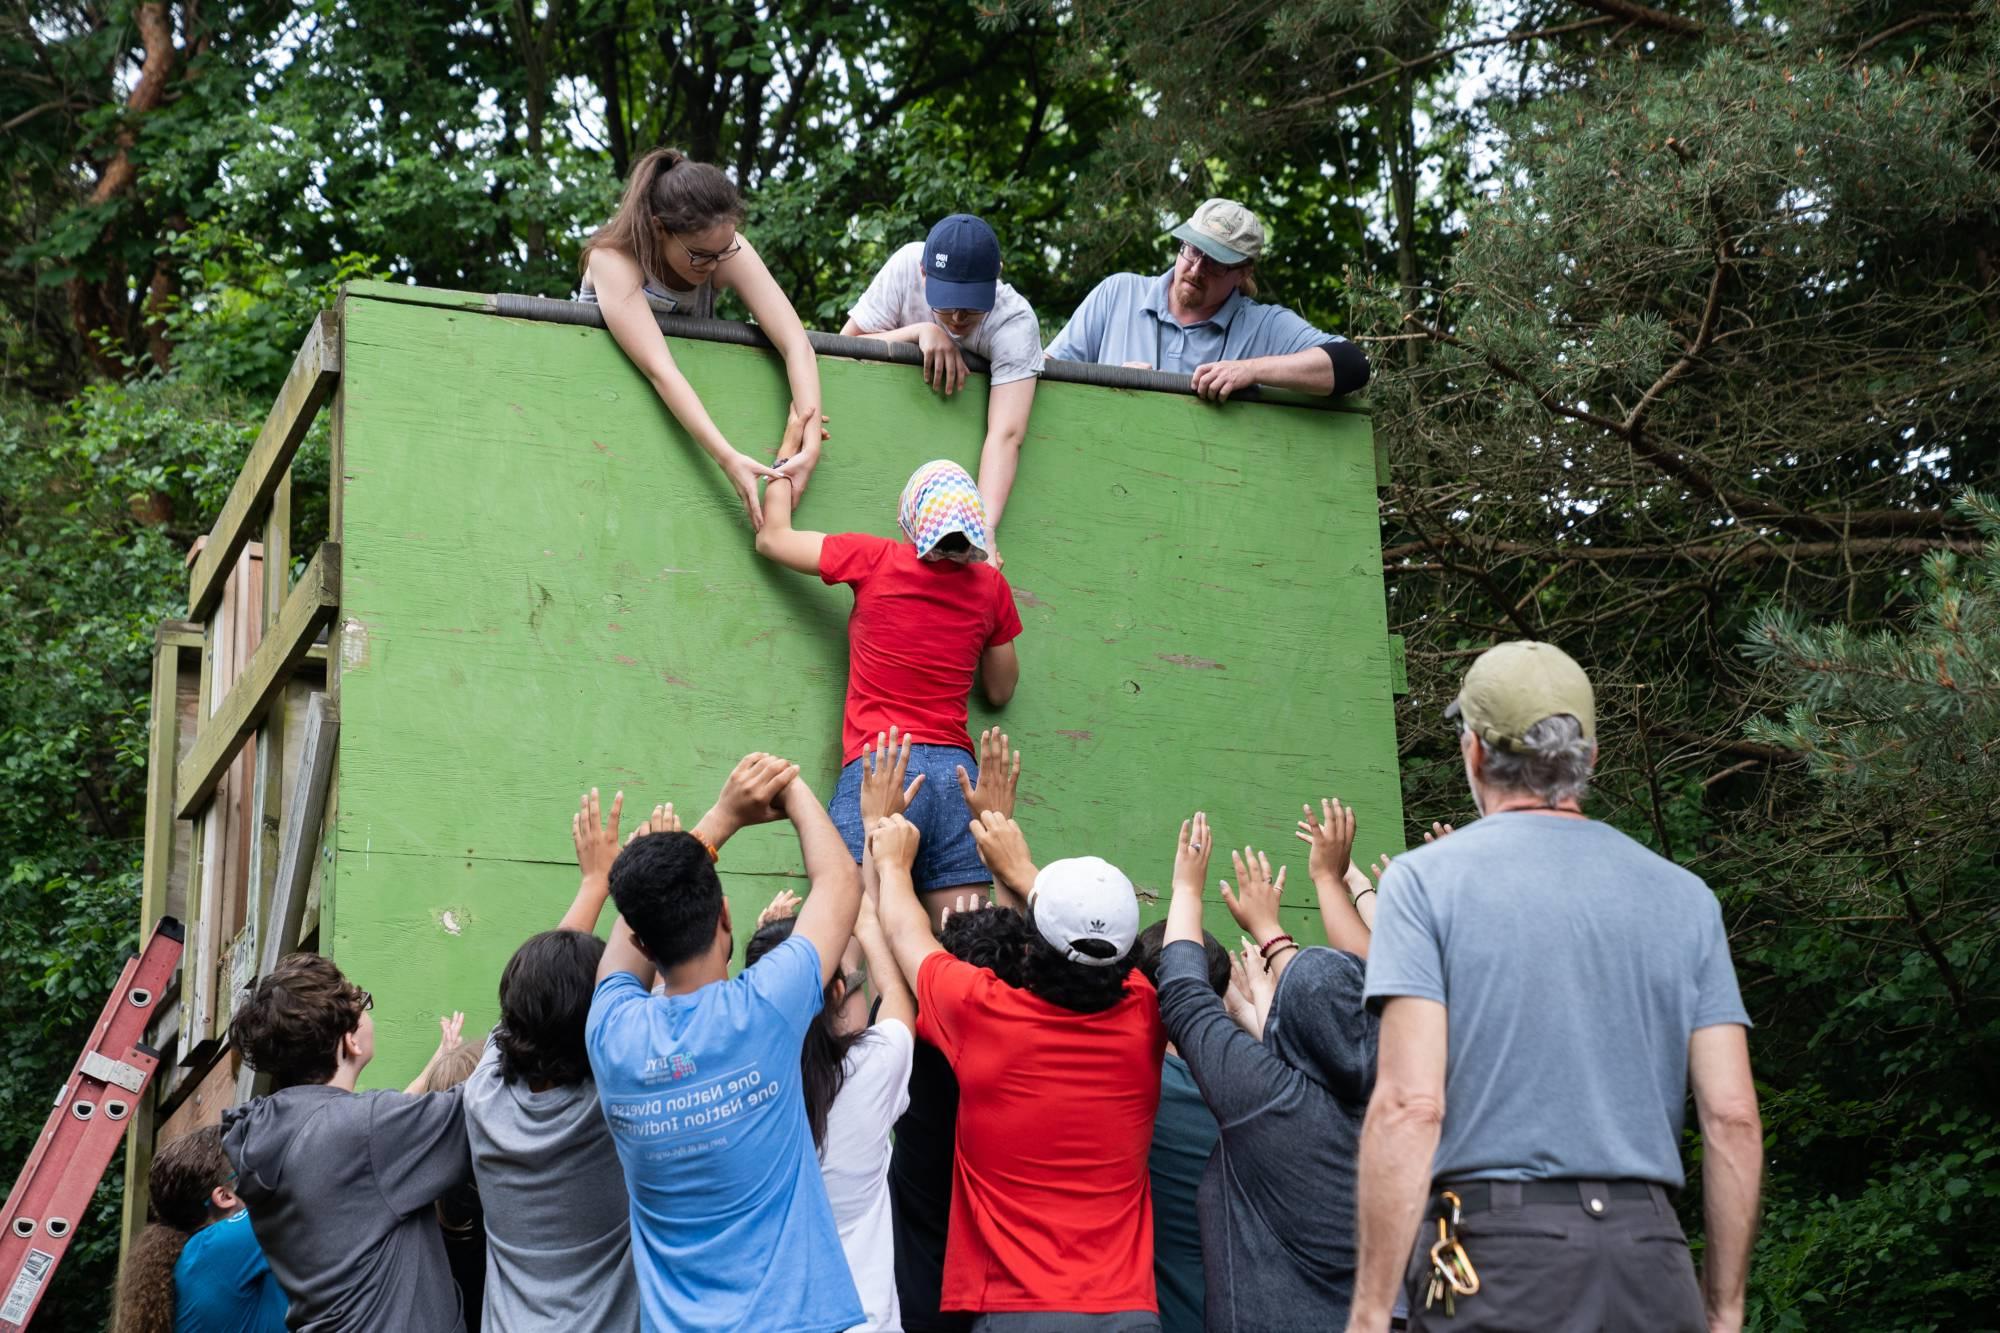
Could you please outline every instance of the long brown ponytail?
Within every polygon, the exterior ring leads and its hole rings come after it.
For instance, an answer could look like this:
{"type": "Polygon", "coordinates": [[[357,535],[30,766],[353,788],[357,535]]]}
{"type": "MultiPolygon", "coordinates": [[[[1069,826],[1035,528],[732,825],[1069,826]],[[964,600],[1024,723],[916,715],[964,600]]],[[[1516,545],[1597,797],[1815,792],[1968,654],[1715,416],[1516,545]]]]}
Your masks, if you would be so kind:
{"type": "Polygon", "coordinates": [[[648,280],[665,280],[671,272],[661,251],[661,228],[671,232],[700,231],[723,222],[740,223],[745,213],[741,196],[726,174],[713,165],[690,161],[677,149],[659,148],[644,154],[631,169],[616,213],[585,242],[580,261],[585,272],[592,252],[601,247],[631,256],[648,280]]]}
{"type": "Polygon", "coordinates": [[[164,1147],[154,1159],[148,1181],[152,1208],[156,1220],[142,1231],[127,1258],[113,1326],[115,1333],[172,1333],[175,1320],[174,1269],[188,1240],[209,1221],[210,1192],[228,1182],[232,1170],[222,1148],[220,1127],[200,1128],[164,1147]]]}

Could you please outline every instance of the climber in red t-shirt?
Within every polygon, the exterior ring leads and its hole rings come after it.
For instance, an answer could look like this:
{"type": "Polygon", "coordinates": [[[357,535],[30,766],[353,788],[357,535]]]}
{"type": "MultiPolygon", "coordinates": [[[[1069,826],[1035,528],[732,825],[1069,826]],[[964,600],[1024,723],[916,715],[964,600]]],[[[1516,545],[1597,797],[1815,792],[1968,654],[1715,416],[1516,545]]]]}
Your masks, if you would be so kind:
{"type": "MultiPolygon", "coordinates": [[[[793,484],[783,477],[769,481],[764,499],[765,523],[756,536],[757,552],[789,568],[853,587],[855,600],[849,623],[849,677],[843,718],[842,773],[829,810],[856,862],[861,860],[865,835],[858,807],[864,751],[897,727],[910,745],[908,773],[919,792],[906,815],[922,832],[923,848],[912,877],[935,922],[955,891],[991,883],[968,828],[979,772],[968,731],[968,697],[976,676],[990,704],[1003,706],[1013,695],[1020,671],[1013,641],[1023,629],[1007,580],[989,561],[991,542],[979,490],[959,464],[940,459],[917,469],[903,490],[898,517],[904,542],[861,533],[826,534],[792,528],[793,484]]],[[[804,436],[804,419],[793,415],[779,456],[795,452],[804,436]]]]}

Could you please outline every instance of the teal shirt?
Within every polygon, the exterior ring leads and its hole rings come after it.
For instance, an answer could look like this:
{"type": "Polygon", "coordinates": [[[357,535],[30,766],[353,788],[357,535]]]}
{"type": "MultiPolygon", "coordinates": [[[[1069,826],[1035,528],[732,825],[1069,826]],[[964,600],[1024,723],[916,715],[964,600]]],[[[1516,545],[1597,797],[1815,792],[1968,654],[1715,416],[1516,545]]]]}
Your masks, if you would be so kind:
{"type": "Polygon", "coordinates": [[[1203,1100],[1185,1061],[1169,1052],[1162,1064],[1162,1086],[1149,1161],[1154,1226],[1156,1290],[1163,1333],[1201,1333],[1205,1326],[1203,1256],[1196,1198],[1206,1166],[1219,1138],[1218,1124],[1203,1100]]]}
{"type": "Polygon", "coordinates": [[[271,1271],[250,1224],[247,1211],[241,1210],[196,1232],[183,1249],[174,1269],[175,1333],[285,1333],[288,1300],[271,1271]]]}

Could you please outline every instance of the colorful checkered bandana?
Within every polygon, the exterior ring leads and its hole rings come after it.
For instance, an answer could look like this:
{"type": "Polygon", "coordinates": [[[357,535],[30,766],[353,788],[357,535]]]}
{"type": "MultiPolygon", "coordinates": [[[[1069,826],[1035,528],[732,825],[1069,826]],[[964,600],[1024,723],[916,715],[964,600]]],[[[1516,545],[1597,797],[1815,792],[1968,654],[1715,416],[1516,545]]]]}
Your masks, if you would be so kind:
{"type": "Polygon", "coordinates": [[[902,532],[914,545],[920,557],[928,556],[942,538],[953,532],[962,533],[973,548],[972,559],[988,560],[991,547],[983,501],[973,479],[961,465],[948,460],[936,460],[917,468],[903,490],[898,517],[902,532]]]}

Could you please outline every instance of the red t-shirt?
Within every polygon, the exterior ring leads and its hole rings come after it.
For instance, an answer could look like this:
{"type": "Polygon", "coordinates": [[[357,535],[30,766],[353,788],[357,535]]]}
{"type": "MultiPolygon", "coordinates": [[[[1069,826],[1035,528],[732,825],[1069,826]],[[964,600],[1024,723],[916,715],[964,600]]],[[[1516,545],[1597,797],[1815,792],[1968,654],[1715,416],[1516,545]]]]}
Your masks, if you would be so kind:
{"type": "Polygon", "coordinates": [[[972,748],[967,726],[969,694],[984,650],[1012,641],[1023,629],[1009,585],[1001,573],[985,562],[923,561],[909,543],[857,533],[827,535],[821,548],[820,574],[825,584],[853,584],[856,601],[849,620],[850,663],[843,721],[843,765],[860,756],[862,747],[895,724],[916,743],[972,748]]]}
{"type": "Polygon", "coordinates": [[[1149,1161],[1166,1038],[1153,987],[1138,970],[1128,974],[1125,997],[1107,1012],[1085,1015],[1053,1005],[941,951],[926,957],[917,975],[918,1034],[948,1057],[960,1084],[952,1196],[943,1281],[943,1308],[978,1312],[1053,1311],[1096,1313],[1157,1309],[1149,1161]]]}

